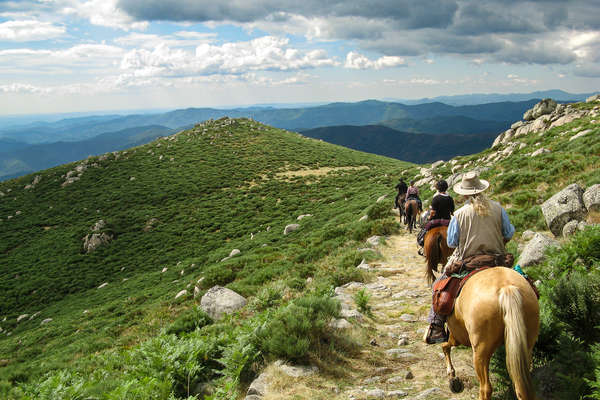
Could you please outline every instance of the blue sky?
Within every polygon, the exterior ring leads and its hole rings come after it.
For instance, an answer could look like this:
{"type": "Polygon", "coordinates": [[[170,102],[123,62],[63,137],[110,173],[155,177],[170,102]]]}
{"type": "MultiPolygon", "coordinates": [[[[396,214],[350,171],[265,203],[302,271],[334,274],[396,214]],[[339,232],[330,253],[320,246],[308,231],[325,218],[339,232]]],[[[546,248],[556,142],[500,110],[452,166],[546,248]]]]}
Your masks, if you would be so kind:
{"type": "Polygon", "coordinates": [[[543,1],[489,0],[302,0],[176,0],[0,0],[0,114],[14,114],[241,105],[270,103],[346,101],[389,98],[415,98],[472,93],[512,93],[559,88],[574,93],[600,91],[600,0],[543,1]]]}

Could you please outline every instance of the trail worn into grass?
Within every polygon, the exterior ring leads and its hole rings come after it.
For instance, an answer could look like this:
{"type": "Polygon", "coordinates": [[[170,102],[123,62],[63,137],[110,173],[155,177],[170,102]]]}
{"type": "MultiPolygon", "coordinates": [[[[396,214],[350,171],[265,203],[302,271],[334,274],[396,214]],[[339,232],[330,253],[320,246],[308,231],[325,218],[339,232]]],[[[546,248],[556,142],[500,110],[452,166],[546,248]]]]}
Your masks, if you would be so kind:
{"type": "Polygon", "coordinates": [[[471,348],[454,348],[452,352],[457,375],[463,379],[465,390],[457,394],[451,392],[449,388],[442,351],[440,345],[425,345],[421,339],[428,325],[426,321],[431,299],[431,292],[424,279],[424,258],[418,255],[414,234],[403,233],[389,238],[377,248],[382,255],[381,260],[370,263],[369,270],[373,272],[374,279],[366,284],[353,282],[335,290],[343,305],[343,314],[354,327],[345,330],[349,335],[353,335],[363,344],[353,357],[342,357],[334,362],[324,360],[316,361],[320,373],[311,376],[296,378],[290,377],[275,368],[270,368],[270,389],[264,399],[376,399],[398,398],[411,399],[452,399],[457,400],[477,398],[478,385],[471,359],[471,348]],[[363,289],[371,296],[369,304],[372,308],[372,317],[356,317],[356,305],[352,295],[363,289]]]}

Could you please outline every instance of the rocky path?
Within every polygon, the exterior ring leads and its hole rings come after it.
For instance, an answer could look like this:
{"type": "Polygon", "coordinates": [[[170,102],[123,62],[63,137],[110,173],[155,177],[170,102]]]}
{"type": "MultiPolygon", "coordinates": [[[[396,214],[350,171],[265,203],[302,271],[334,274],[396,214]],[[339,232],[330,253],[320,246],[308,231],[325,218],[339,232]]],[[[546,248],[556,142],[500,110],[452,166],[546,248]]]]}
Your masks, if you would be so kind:
{"type": "Polygon", "coordinates": [[[426,321],[431,299],[431,291],[424,278],[424,258],[417,254],[415,235],[404,233],[389,238],[378,249],[383,256],[382,262],[374,262],[369,266],[376,276],[376,281],[366,284],[350,284],[338,289],[338,296],[344,305],[344,310],[351,310],[356,307],[352,298],[353,293],[363,288],[371,294],[373,318],[364,318],[362,323],[368,327],[372,333],[376,351],[381,352],[383,358],[379,360],[384,366],[372,370],[369,376],[357,377],[357,384],[346,389],[340,398],[355,399],[385,398],[430,399],[467,399],[478,398],[478,384],[471,360],[472,354],[470,349],[465,348],[453,349],[453,360],[458,376],[462,378],[466,388],[462,393],[454,394],[449,389],[443,355],[440,345],[427,345],[423,343],[422,338],[428,325],[426,321]]]}
{"type": "Polygon", "coordinates": [[[425,259],[417,254],[415,235],[403,233],[390,237],[376,249],[382,254],[381,260],[361,267],[370,270],[376,279],[366,284],[353,282],[336,289],[336,296],[342,303],[342,314],[349,324],[342,320],[337,321],[349,334],[357,336],[362,332],[361,341],[364,345],[359,355],[342,361],[338,369],[324,361],[319,367],[319,372],[301,377],[293,377],[273,368],[268,368],[270,387],[263,396],[252,398],[277,399],[386,399],[399,398],[416,400],[451,399],[455,400],[476,399],[478,395],[478,384],[471,360],[472,354],[470,348],[454,348],[452,353],[457,375],[462,378],[465,388],[462,393],[455,394],[450,391],[446,376],[444,359],[440,345],[425,345],[422,340],[427,324],[426,320],[432,295],[423,277],[425,259]],[[363,289],[371,296],[369,304],[372,308],[372,317],[359,315],[353,296],[358,291],[363,289]]]}

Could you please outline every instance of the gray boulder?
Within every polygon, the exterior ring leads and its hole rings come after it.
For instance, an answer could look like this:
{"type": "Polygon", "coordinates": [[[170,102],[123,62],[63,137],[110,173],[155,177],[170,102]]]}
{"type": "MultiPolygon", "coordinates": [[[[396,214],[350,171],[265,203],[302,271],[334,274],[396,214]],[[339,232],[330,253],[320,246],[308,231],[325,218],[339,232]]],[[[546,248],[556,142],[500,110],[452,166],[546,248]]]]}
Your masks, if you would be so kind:
{"type": "Polygon", "coordinates": [[[318,367],[310,365],[298,366],[294,366],[285,364],[282,360],[277,360],[274,365],[278,367],[278,369],[285,374],[291,377],[296,377],[294,378],[310,376],[315,374],[319,371],[318,367]]]}
{"type": "Polygon", "coordinates": [[[540,117],[540,116],[552,113],[556,109],[557,104],[553,99],[548,98],[542,100],[531,109],[526,112],[523,117],[524,120],[529,121],[534,120],[540,117]]]}
{"type": "Polygon", "coordinates": [[[446,180],[448,184],[448,187],[451,188],[457,183],[461,181],[463,173],[454,173],[453,175],[449,176],[446,180]]]}
{"type": "Polygon", "coordinates": [[[565,224],[562,231],[562,235],[563,237],[567,237],[571,236],[576,233],[579,221],[575,220],[571,220],[565,224]]]}
{"type": "Polygon", "coordinates": [[[112,239],[112,235],[104,233],[95,233],[93,234],[88,234],[83,238],[84,244],[83,246],[86,253],[90,253],[95,250],[99,247],[108,244],[112,239]]]}
{"type": "Polygon", "coordinates": [[[583,201],[586,208],[588,212],[593,211],[600,211],[600,184],[596,184],[591,186],[586,189],[583,195],[583,201]]]}
{"type": "Polygon", "coordinates": [[[201,309],[214,319],[220,319],[225,314],[231,313],[245,306],[247,302],[246,299],[230,289],[219,286],[215,286],[210,288],[201,299],[200,305],[201,309]]]}
{"type": "Polygon", "coordinates": [[[586,99],[586,103],[592,103],[590,102],[600,101],[600,94],[596,94],[596,95],[591,96],[587,98],[586,99]]]}
{"type": "Polygon", "coordinates": [[[535,151],[531,154],[531,157],[534,157],[543,154],[550,153],[551,151],[547,149],[543,148],[541,148],[535,151]]]}
{"type": "Polygon", "coordinates": [[[561,191],[557,193],[541,205],[541,209],[547,225],[555,236],[561,236],[564,225],[571,220],[581,220],[585,218],[586,210],[583,200],[583,189],[577,184],[571,184],[561,191]]]}
{"type": "Polygon", "coordinates": [[[367,243],[372,246],[380,246],[381,236],[372,236],[367,239],[367,243]]]}
{"type": "Polygon", "coordinates": [[[532,265],[538,264],[544,259],[546,250],[550,247],[559,245],[557,240],[550,238],[540,233],[536,233],[532,239],[526,244],[520,256],[518,263],[521,267],[526,267],[532,265]]]}
{"type": "Polygon", "coordinates": [[[284,235],[286,235],[290,233],[291,232],[298,230],[300,227],[300,225],[298,224],[290,224],[286,226],[284,230],[284,235]]]}
{"type": "Polygon", "coordinates": [[[247,393],[247,397],[252,395],[262,397],[266,395],[268,388],[268,378],[267,373],[263,372],[251,383],[249,387],[247,393]]]}

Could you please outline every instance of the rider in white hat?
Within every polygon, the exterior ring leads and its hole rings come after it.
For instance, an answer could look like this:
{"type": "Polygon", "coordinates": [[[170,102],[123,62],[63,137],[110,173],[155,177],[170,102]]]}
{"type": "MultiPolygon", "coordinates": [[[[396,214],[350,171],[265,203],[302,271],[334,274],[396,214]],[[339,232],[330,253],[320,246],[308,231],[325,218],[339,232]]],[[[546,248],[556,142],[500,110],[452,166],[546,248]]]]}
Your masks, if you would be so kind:
{"type": "MultiPolygon", "coordinates": [[[[447,267],[457,260],[463,260],[467,257],[483,254],[502,255],[506,253],[505,244],[514,236],[515,228],[511,223],[505,210],[499,203],[488,199],[483,193],[489,186],[489,182],[480,178],[476,172],[468,172],[463,175],[461,182],[454,185],[453,191],[466,197],[466,204],[456,211],[448,226],[447,237],[448,246],[456,249],[445,267],[447,267]]],[[[444,327],[446,318],[435,313],[431,308],[428,320],[430,327],[424,340],[428,343],[438,343],[446,341],[447,337],[444,327]]],[[[447,277],[445,271],[436,281],[447,277]]]]}

